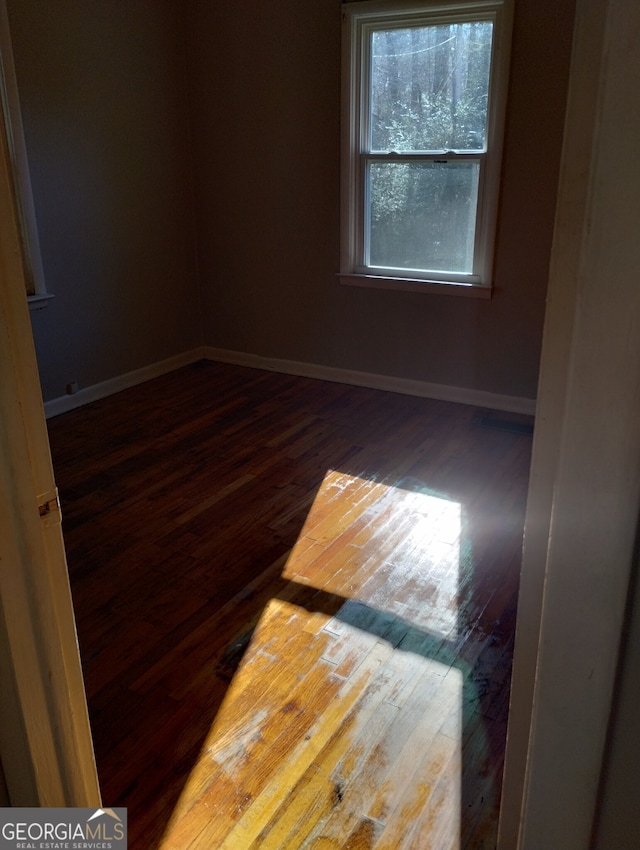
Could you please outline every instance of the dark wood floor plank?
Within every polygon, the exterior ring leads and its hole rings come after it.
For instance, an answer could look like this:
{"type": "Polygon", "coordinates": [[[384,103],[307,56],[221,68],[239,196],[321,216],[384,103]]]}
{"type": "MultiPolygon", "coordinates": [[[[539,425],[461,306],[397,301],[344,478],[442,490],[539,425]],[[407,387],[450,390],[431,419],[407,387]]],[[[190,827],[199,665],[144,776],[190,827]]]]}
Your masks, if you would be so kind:
{"type": "Polygon", "coordinates": [[[49,425],[92,724],[105,805],[128,805],[131,850],[393,848],[480,850],[496,840],[531,434],[529,419],[475,408],[204,361],[50,420],[49,425]]]}

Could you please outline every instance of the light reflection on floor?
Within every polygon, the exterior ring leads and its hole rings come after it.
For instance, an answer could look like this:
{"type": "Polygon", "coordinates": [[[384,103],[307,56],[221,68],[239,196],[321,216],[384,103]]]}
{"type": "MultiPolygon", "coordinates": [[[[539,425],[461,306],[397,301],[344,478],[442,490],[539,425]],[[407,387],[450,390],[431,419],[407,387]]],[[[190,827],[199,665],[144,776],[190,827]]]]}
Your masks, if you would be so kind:
{"type": "MultiPolygon", "coordinates": [[[[265,607],[205,743],[197,768],[189,779],[161,845],[163,850],[177,850],[190,834],[183,802],[195,799],[207,785],[225,790],[237,781],[245,790],[232,827],[222,842],[214,844],[206,826],[192,847],[255,848],[340,848],[345,837],[358,834],[375,848],[437,847],[441,850],[459,850],[460,828],[464,676],[442,648],[457,637],[462,505],[439,495],[387,485],[329,470],[282,576],[289,581],[285,598],[273,598],[265,607]],[[338,596],[335,612],[327,612],[312,599],[302,606],[296,600],[296,588],[338,596]],[[248,769],[264,776],[261,786],[245,776],[248,769]],[[314,686],[332,691],[325,705],[314,686]],[[336,551],[335,570],[325,552],[336,551]]],[[[211,821],[230,817],[222,791],[199,799],[211,821]]]]}

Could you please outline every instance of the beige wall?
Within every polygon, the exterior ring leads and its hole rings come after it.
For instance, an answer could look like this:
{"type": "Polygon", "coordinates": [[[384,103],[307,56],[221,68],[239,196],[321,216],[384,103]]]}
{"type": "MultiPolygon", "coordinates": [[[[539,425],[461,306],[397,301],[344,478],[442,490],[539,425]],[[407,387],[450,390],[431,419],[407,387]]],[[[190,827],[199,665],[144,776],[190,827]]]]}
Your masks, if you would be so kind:
{"type": "Polygon", "coordinates": [[[166,0],[54,0],[7,0],[45,275],[55,298],[46,309],[31,315],[45,399],[64,395],[67,382],[78,381],[82,388],[175,355],[201,343],[196,291],[191,176],[186,114],[182,5],[166,0]]]}
{"type": "Polygon", "coordinates": [[[516,0],[512,72],[494,298],[489,302],[453,297],[341,287],[335,276],[339,259],[340,9],[334,0],[279,0],[278,4],[252,0],[221,4],[195,0],[190,21],[190,64],[200,263],[206,343],[217,347],[531,398],[535,397],[563,118],[572,22],[572,0],[516,0]]]}
{"type": "Polygon", "coordinates": [[[338,284],[339,246],[340,9],[337,0],[241,0],[236,3],[96,0],[7,0],[46,279],[57,298],[32,317],[45,400],[61,396],[72,380],[86,387],[201,345],[529,398],[535,397],[566,85],[573,0],[517,0],[494,296],[491,301],[352,288],[338,284]],[[185,46],[188,60],[188,83],[185,87],[185,46]],[[197,298],[196,267],[203,299],[197,298]]]}

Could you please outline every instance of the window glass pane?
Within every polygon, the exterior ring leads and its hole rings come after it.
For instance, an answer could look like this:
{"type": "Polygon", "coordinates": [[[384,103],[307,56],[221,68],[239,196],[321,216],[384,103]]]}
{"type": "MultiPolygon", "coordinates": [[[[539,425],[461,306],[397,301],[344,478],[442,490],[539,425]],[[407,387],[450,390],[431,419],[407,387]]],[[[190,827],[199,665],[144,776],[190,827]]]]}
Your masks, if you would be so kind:
{"type": "Polygon", "coordinates": [[[483,150],[485,143],[492,33],[492,21],[480,21],[373,31],[371,44],[370,151],[483,150]]]}
{"type": "Polygon", "coordinates": [[[368,265],[385,268],[408,269],[419,271],[445,271],[463,274],[472,274],[479,173],[479,162],[466,160],[454,162],[370,163],[368,171],[370,210],[368,237],[368,265]]]}

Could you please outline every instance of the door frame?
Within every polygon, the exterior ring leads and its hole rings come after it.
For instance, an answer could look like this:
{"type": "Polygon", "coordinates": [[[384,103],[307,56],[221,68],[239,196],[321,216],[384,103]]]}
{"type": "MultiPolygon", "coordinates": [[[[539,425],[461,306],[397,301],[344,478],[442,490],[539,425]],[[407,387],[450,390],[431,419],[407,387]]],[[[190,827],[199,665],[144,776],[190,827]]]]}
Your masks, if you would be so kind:
{"type": "Polygon", "coordinates": [[[15,806],[100,806],[100,797],[61,526],[61,518],[51,459],[26,294],[24,259],[16,212],[12,159],[4,119],[0,131],[0,673],[2,677],[3,701],[0,716],[0,755],[10,803],[15,806]]]}
{"type": "Polygon", "coordinates": [[[577,0],[568,100],[544,332],[524,545],[498,850],[538,850],[542,847],[582,850],[589,845],[598,807],[620,650],[640,517],[640,240],[636,229],[640,216],[640,175],[636,150],[640,131],[640,105],[631,83],[640,79],[640,5],[622,0],[577,0]]]}

